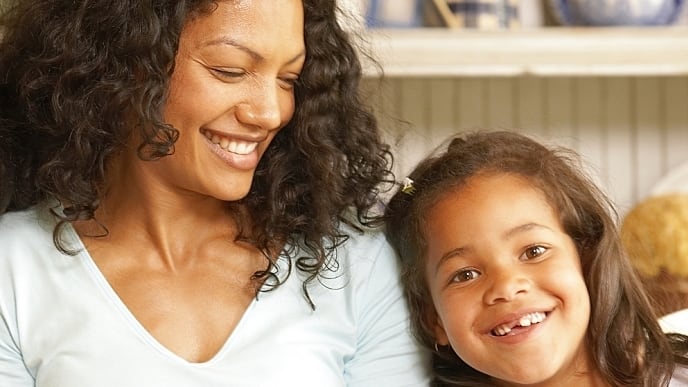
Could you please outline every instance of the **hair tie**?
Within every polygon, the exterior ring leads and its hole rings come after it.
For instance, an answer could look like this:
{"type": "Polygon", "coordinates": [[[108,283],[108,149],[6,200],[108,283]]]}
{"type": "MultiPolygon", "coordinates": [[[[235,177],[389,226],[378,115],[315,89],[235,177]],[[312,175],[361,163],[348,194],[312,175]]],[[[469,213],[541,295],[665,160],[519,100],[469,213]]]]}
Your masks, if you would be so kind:
{"type": "Polygon", "coordinates": [[[414,186],[414,182],[411,178],[407,177],[406,177],[402,183],[401,186],[402,184],[401,192],[402,192],[408,195],[412,195],[415,193],[416,189],[414,186]]]}

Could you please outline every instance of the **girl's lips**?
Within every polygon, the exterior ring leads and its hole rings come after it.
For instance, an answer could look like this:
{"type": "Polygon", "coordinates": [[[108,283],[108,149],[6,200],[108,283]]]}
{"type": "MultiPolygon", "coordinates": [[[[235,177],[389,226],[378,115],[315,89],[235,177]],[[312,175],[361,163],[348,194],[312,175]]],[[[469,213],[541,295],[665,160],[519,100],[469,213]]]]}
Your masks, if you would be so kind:
{"type": "Polygon", "coordinates": [[[529,327],[533,325],[538,324],[546,320],[551,311],[543,310],[536,310],[534,311],[530,311],[511,314],[503,319],[502,322],[495,325],[490,329],[486,333],[492,336],[499,337],[509,335],[511,332],[520,328],[529,327]]]}

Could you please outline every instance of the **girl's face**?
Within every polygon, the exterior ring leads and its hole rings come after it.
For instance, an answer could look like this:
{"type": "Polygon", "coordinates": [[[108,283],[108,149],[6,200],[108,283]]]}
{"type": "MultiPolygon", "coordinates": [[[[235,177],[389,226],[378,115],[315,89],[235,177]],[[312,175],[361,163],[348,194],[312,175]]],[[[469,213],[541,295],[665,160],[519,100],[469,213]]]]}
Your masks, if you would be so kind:
{"type": "Polygon", "coordinates": [[[582,274],[579,256],[573,241],[563,230],[554,209],[548,203],[544,195],[524,178],[509,174],[477,175],[459,189],[445,195],[429,212],[425,231],[428,243],[425,272],[436,311],[436,340],[441,345],[449,344],[463,361],[477,370],[494,377],[499,385],[564,385],[590,376],[589,361],[585,347],[585,338],[590,316],[589,296],[582,274]]]}
{"type": "Polygon", "coordinates": [[[173,155],[147,165],[152,178],[170,186],[224,200],[236,200],[245,196],[249,189],[258,162],[279,130],[285,126],[295,112],[294,85],[302,69],[305,58],[303,9],[301,0],[233,0],[218,2],[217,8],[211,14],[202,14],[190,20],[182,30],[174,71],[171,78],[169,96],[164,111],[164,119],[180,131],[173,155]]]}

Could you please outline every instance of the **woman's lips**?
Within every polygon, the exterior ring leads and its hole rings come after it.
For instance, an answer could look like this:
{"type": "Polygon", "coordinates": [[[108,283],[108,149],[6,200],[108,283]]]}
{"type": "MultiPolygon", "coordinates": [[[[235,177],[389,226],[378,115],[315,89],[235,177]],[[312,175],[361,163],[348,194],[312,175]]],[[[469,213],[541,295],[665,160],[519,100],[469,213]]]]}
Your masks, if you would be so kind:
{"type": "Polygon", "coordinates": [[[247,155],[256,150],[258,142],[252,141],[239,140],[234,138],[225,137],[208,131],[202,131],[203,135],[207,138],[214,144],[218,145],[219,147],[229,152],[241,155],[247,155]]]}

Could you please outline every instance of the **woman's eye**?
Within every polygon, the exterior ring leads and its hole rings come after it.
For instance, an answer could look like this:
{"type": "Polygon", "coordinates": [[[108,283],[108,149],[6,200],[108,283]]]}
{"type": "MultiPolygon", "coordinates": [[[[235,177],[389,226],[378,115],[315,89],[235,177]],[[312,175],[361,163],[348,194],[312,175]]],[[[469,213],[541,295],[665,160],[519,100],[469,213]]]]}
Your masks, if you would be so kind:
{"type": "Polygon", "coordinates": [[[480,276],[480,272],[474,269],[464,269],[466,270],[461,270],[454,274],[454,275],[451,280],[451,282],[455,282],[461,283],[473,280],[479,277],[480,276]]]}
{"type": "Polygon", "coordinates": [[[210,69],[214,74],[220,78],[232,80],[238,79],[243,77],[246,73],[243,71],[236,70],[232,71],[214,68],[210,69]]]}
{"type": "Polygon", "coordinates": [[[534,246],[528,247],[524,253],[525,259],[530,260],[538,257],[545,253],[548,249],[543,246],[535,245],[537,246],[534,246]]]}
{"type": "Polygon", "coordinates": [[[280,78],[280,83],[284,89],[289,90],[293,89],[296,85],[298,82],[299,78],[297,77],[282,77],[284,78],[280,78]]]}

